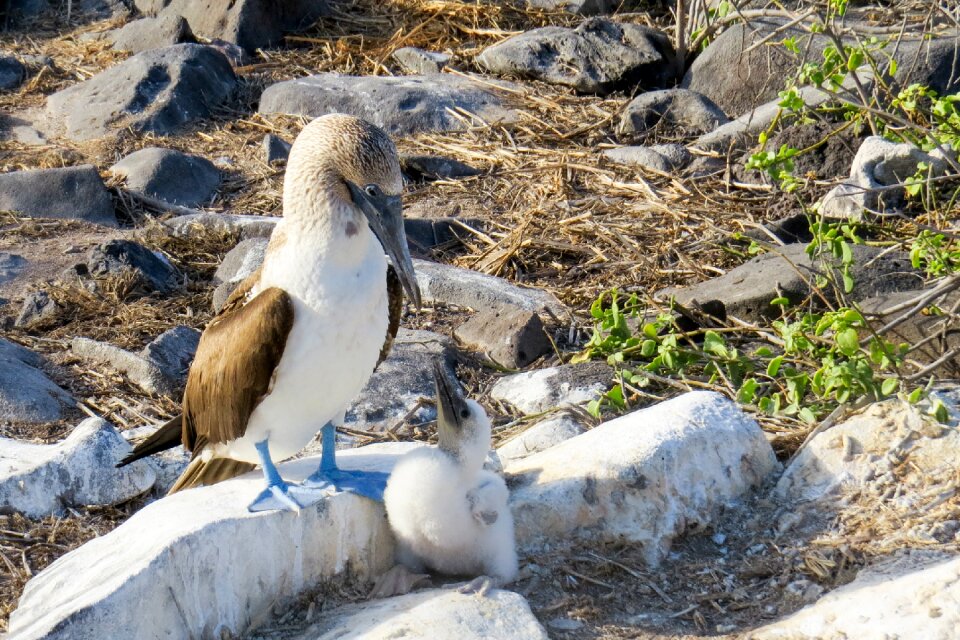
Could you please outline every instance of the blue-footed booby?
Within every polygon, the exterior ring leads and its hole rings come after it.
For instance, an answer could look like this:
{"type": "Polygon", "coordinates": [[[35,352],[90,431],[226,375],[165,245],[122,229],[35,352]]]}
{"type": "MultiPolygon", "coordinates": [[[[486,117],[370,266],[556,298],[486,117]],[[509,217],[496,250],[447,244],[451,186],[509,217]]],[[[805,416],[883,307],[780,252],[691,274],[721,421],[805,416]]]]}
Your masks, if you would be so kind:
{"type": "Polygon", "coordinates": [[[121,465],[182,443],[192,454],[191,462],[169,492],[226,480],[261,465],[268,486],[249,507],[253,511],[277,508],[300,509],[330,487],[349,490],[381,500],[387,474],[339,470],[335,458],[335,424],[341,424],[348,406],[389,351],[399,326],[404,291],[419,309],[420,297],[404,231],[401,209],[402,178],[396,149],[384,131],[358,118],[335,113],[314,120],[303,129],[291,148],[284,182],[283,215],[271,236],[262,267],[240,285],[203,333],[185,385],[182,416],[170,421],[133,450],[121,465]],[[322,461],[319,470],[301,485],[291,485],[282,479],[273,462],[297,454],[315,435],[322,426],[322,461]]]}
{"type": "MultiPolygon", "coordinates": [[[[428,569],[449,575],[477,577],[464,589],[484,591],[491,586],[500,586],[515,579],[518,569],[513,520],[508,505],[508,490],[503,478],[482,468],[491,443],[491,424],[483,408],[475,401],[465,398],[459,384],[443,364],[438,362],[433,366],[436,384],[438,446],[417,448],[400,458],[389,478],[384,496],[389,523],[397,541],[397,561],[409,571],[418,572],[428,569]]],[[[378,596],[393,595],[379,586],[374,591],[378,596]]]]}

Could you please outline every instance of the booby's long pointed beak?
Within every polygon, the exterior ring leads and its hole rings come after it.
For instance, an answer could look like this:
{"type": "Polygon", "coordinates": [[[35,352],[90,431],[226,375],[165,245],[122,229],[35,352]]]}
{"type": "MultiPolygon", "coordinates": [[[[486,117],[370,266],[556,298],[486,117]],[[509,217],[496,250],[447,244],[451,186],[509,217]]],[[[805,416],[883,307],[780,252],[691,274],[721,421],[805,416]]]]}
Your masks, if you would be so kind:
{"type": "Polygon", "coordinates": [[[470,411],[459,383],[440,360],[435,360],[433,364],[436,389],[436,396],[438,435],[441,442],[451,438],[455,444],[459,440],[463,420],[470,416],[470,411]]]}
{"type": "Polygon", "coordinates": [[[373,195],[348,180],[346,182],[354,202],[361,210],[367,219],[370,227],[383,246],[385,252],[391,259],[397,271],[402,285],[408,297],[419,311],[421,307],[421,293],[417,283],[403,224],[401,196],[390,196],[380,193],[373,195]]]}

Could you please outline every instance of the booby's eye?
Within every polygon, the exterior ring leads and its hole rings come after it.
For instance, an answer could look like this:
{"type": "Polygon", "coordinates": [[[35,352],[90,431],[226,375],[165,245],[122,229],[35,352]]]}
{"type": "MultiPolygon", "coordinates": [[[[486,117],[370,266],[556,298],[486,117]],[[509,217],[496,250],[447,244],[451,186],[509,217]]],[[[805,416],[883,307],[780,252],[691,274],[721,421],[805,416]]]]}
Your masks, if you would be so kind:
{"type": "Polygon", "coordinates": [[[380,188],[375,184],[370,184],[363,188],[366,194],[371,197],[379,197],[381,194],[380,188]]]}

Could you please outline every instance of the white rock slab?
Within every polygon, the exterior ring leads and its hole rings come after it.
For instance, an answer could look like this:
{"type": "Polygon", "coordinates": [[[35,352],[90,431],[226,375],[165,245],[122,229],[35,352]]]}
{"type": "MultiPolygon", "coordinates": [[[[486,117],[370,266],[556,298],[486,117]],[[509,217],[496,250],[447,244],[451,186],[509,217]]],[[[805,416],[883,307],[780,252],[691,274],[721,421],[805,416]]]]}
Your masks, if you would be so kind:
{"type": "Polygon", "coordinates": [[[143,493],[152,487],[156,478],[153,468],[147,462],[137,462],[121,469],[115,469],[116,463],[131,451],[131,447],[110,423],[98,418],[89,418],[78,425],[64,441],[53,445],[32,444],[4,438],[0,440],[0,513],[18,512],[32,518],[62,513],[65,506],[108,505],[120,503],[143,493]]]}
{"type": "Polygon", "coordinates": [[[870,484],[878,486],[898,483],[893,471],[901,465],[904,457],[909,457],[911,467],[930,475],[951,468],[960,470],[960,432],[955,425],[940,425],[913,407],[899,400],[890,400],[872,405],[865,410],[815,437],[796,457],[780,478],[775,490],[780,497],[792,500],[816,500],[832,496],[842,490],[862,488],[870,484]]]}
{"type": "Polygon", "coordinates": [[[599,397],[611,387],[614,375],[613,369],[605,363],[596,361],[585,363],[564,365],[509,375],[500,378],[491,389],[491,397],[499,401],[509,403],[526,415],[536,414],[562,406],[584,404],[599,397]]]}
{"type": "MultiPolygon", "coordinates": [[[[276,512],[249,513],[246,507],[262,489],[262,478],[257,471],[214,486],[185,491],[148,505],[111,533],[93,540],[57,560],[27,584],[17,609],[10,617],[9,633],[19,640],[35,638],[82,640],[135,637],[141,640],[184,638],[219,638],[223,629],[238,636],[275,602],[281,602],[331,576],[347,574],[364,580],[393,566],[394,546],[382,505],[351,494],[335,494],[298,513],[276,512]]],[[[397,457],[417,444],[389,443],[339,453],[341,467],[389,471],[397,457]]],[[[314,471],[320,462],[318,456],[280,464],[281,475],[290,480],[301,480],[314,471]]]]}
{"type": "Polygon", "coordinates": [[[955,640],[960,629],[960,557],[919,560],[925,554],[914,552],[889,563],[863,570],[853,582],[830,593],[814,604],[785,619],[757,630],[748,637],[752,640],[812,640],[831,639],[888,640],[894,639],[955,640]]]}
{"type": "Polygon", "coordinates": [[[513,640],[546,640],[548,636],[531,612],[529,606],[522,596],[508,591],[498,590],[489,592],[487,597],[461,594],[451,589],[431,589],[402,596],[355,605],[350,605],[333,610],[303,633],[292,636],[289,640],[454,640],[508,639],[513,640]]]}
{"type": "Polygon", "coordinates": [[[551,293],[545,290],[518,286],[505,279],[454,266],[415,258],[413,262],[419,287],[424,301],[458,305],[478,309],[517,308],[538,313],[547,313],[559,319],[566,319],[570,310],[551,293]]]}
{"type": "Polygon", "coordinates": [[[496,453],[502,465],[508,469],[512,463],[549,448],[564,441],[581,434],[586,430],[582,423],[568,413],[562,413],[550,417],[535,424],[520,434],[509,440],[497,449],[496,453]]]}
{"type": "Polygon", "coordinates": [[[82,337],[75,337],[71,342],[71,352],[80,358],[100,364],[106,364],[127,376],[129,380],[147,393],[159,395],[174,396],[178,390],[177,381],[172,379],[155,363],[141,355],[130,352],[111,344],[82,337]]]}
{"type": "Polygon", "coordinates": [[[242,239],[255,238],[269,238],[279,218],[275,218],[256,215],[234,214],[228,214],[208,212],[181,215],[162,222],[177,237],[187,237],[205,232],[226,233],[239,232],[242,239]]]}
{"type": "Polygon", "coordinates": [[[663,558],[674,538],[685,531],[707,524],[719,506],[729,503],[765,479],[779,464],[760,427],[733,403],[715,392],[695,391],[618,418],[542,452],[519,461],[510,468],[511,503],[519,546],[532,550],[546,542],[629,542],[643,544],[647,562],[655,565],[663,558]]]}

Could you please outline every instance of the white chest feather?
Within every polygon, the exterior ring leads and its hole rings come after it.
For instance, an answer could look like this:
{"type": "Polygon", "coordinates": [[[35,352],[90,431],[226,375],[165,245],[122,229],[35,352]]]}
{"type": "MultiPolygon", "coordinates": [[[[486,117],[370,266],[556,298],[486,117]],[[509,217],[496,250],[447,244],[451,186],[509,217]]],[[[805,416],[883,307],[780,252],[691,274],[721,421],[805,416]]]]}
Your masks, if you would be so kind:
{"type": "Polygon", "coordinates": [[[224,445],[219,454],[252,462],[259,461],[253,444],[268,438],[272,457],[279,460],[295,454],[329,421],[339,421],[348,405],[360,392],[372,373],[385,338],[388,324],[388,295],[386,285],[386,258],[377,239],[365,228],[356,238],[344,238],[342,247],[324,247],[324,251],[339,250],[338,256],[318,255],[318,248],[308,235],[289,237],[287,246],[265,263],[258,291],[272,287],[280,287],[292,297],[294,308],[294,321],[275,375],[272,390],[251,415],[244,437],[224,445]]]}

